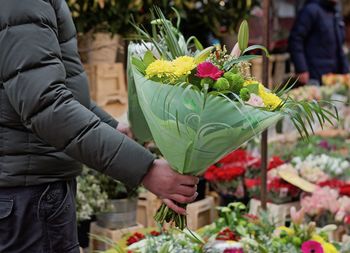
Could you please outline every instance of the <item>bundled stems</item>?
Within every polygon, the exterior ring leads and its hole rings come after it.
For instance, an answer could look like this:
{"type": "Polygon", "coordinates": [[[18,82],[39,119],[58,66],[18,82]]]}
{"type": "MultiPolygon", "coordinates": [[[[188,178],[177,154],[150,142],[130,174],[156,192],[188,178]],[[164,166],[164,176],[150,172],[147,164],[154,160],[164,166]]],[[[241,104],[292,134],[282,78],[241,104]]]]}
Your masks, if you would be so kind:
{"type": "MultiPolygon", "coordinates": [[[[154,217],[155,221],[161,224],[162,226],[165,222],[170,223],[168,222],[173,222],[175,223],[175,227],[177,227],[182,230],[187,227],[187,220],[185,215],[179,214],[174,211],[167,206],[163,203],[157,211],[157,212],[154,217]]],[[[186,205],[179,205],[182,207],[186,207],[186,205]]]]}

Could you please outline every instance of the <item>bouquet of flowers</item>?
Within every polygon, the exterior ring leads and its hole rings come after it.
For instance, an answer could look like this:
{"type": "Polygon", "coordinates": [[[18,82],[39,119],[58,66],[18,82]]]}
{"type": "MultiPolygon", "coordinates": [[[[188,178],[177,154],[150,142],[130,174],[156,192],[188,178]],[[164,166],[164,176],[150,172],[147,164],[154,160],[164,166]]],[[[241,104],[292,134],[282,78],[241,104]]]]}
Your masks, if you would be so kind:
{"type": "MultiPolygon", "coordinates": [[[[259,56],[251,55],[246,55],[248,51],[265,48],[258,46],[248,46],[248,25],[245,20],[239,29],[238,42],[231,55],[226,52],[225,47],[209,48],[203,49],[200,43],[193,36],[186,41],[179,30],[180,17],[175,27],[171,21],[166,19],[159,9],[155,8],[157,18],[151,22],[152,34],[135,25],[142,41],[147,41],[153,44],[154,52],[148,51],[142,56],[133,54],[133,46],[129,46],[129,90],[138,96],[130,99],[129,106],[139,108],[131,111],[144,117],[145,121],[143,125],[148,127],[156,144],[173,169],[182,174],[200,175],[210,166],[235,149],[285,116],[290,117],[299,131],[304,137],[308,132],[306,124],[312,126],[312,122],[318,120],[322,125],[327,121],[332,122],[331,118],[338,118],[333,113],[316,102],[296,101],[284,95],[287,90],[283,88],[274,92],[266,89],[263,85],[249,75],[249,65],[245,62],[259,56]]],[[[163,204],[155,216],[156,220],[161,223],[175,221],[175,225],[183,229],[186,225],[185,216],[178,215],[163,204]]]]}

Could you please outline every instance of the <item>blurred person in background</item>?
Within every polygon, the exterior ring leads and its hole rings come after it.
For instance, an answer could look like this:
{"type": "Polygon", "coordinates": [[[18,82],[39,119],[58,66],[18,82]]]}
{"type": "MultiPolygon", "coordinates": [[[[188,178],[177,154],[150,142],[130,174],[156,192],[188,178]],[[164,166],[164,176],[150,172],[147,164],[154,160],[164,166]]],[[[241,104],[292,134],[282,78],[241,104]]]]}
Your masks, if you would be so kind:
{"type": "Polygon", "coordinates": [[[330,73],[344,74],[349,72],[349,64],[344,52],[343,47],[345,36],[345,26],[340,11],[338,0],[308,0],[297,17],[289,39],[289,49],[293,63],[294,63],[296,72],[299,77],[300,84],[321,84],[322,75],[330,73]]]}

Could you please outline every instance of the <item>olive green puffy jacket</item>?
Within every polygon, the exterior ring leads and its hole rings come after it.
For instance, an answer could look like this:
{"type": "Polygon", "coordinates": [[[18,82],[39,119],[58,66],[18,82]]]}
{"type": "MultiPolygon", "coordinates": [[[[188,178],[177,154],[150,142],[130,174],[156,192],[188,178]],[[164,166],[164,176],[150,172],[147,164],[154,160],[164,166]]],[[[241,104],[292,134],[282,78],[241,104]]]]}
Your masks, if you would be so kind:
{"type": "Polygon", "coordinates": [[[78,54],[75,28],[68,8],[64,0],[0,0],[0,187],[32,185],[73,178],[79,174],[82,163],[124,182],[130,187],[136,186],[140,181],[154,160],[153,155],[133,141],[116,131],[117,122],[110,116],[90,101],[87,79],[78,54]]]}

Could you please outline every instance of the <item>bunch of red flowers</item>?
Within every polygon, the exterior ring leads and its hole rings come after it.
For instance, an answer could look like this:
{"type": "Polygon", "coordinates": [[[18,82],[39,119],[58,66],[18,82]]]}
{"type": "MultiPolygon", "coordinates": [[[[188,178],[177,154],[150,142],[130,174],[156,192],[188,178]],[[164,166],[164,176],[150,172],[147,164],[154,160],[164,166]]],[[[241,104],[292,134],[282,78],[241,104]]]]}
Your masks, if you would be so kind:
{"type": "MultiPolygon", "coordinates": [[[[128,246],[142,240],[143,239],[145,239],[145,235],[141,233],[137,232],[136,232],[130,236],[127,240],[127,244],[128,246]]],[[[154,230],[149,233],[150,236],[159,236],[161,233],[157,231],[154,230]]]]}
{"type": "MultiPolygon", "coordinates": [[[[268,170],[271,170],[276,168],[285,163],[281,158],[277,156],[273,156],[270,160],[268,166],[268,170]]],[[[260,169],[261,167],[261,159],[257,159],[253,164],[251,164],[250,168],[253,169],[260,169]]]]}
{"type": "Polygon", "coordinates": [[[229,154],[223,158],[217,163],[209,167],[204,176],[206,180],[211,182],[218,181],[231,181],[239,177],[244,176],[245,172],[245,169],[251,162],[257,160],[250,153],[243,149],[237,149],[229,154]]]}
{"type": "Polygon", "coordinates": [[[226,156],[219,161],[218,164],[235,164],[239,165],[243,167],[248,163],[254,160],[256,160],[257,159],[253,156],[247,151],[243,149],[237,149],[226,156]]]}
{"type": "Polygon", "coordinates": [[[283,190],[288,193],[291,197],[295,197],[299,195],[301,191],[300,190],[299,188],[287,182],[280,178],[275,178],[270,182],[268,184],[268,191],[271,192],[280,193],[281,190],[283,190]]]}
{"type": "Polygon", "coordinates": [[[216,240],[227,241],[239,241],[240,238],[229,228],[226,228],[222,230],[217,234],[216,239],[216,240]]]}
{"type": "MultiPolygon", "coordinates": [[[[255,158],[255,159],[246,169],[246,175],[245,173],[246,178],[256,178],[260,177],[261,161],[261,159],[259,158],[255,158]]],[[[273,156],[270,160],[268,164],[268,169],[269,171],[276,168],[285,163],[281,158],[277,156],[273,156]]]]}
{"type": "Polygon", "coordinates": [[[142,233],[136,232],[134,234],[130,236],[127,240],[127,244],[128,246],[137,242],[145,238],[145,237],[142,233]]]}
{"type": "Polygon", "coordinates": [[[231,181],[239,177],[244,175],[245,171],[246,170],[242,167],[236,167],[226,166],[218,167],[215,165],[211,165],[205,173],[204,176],[207,181],[231,181]]]}

